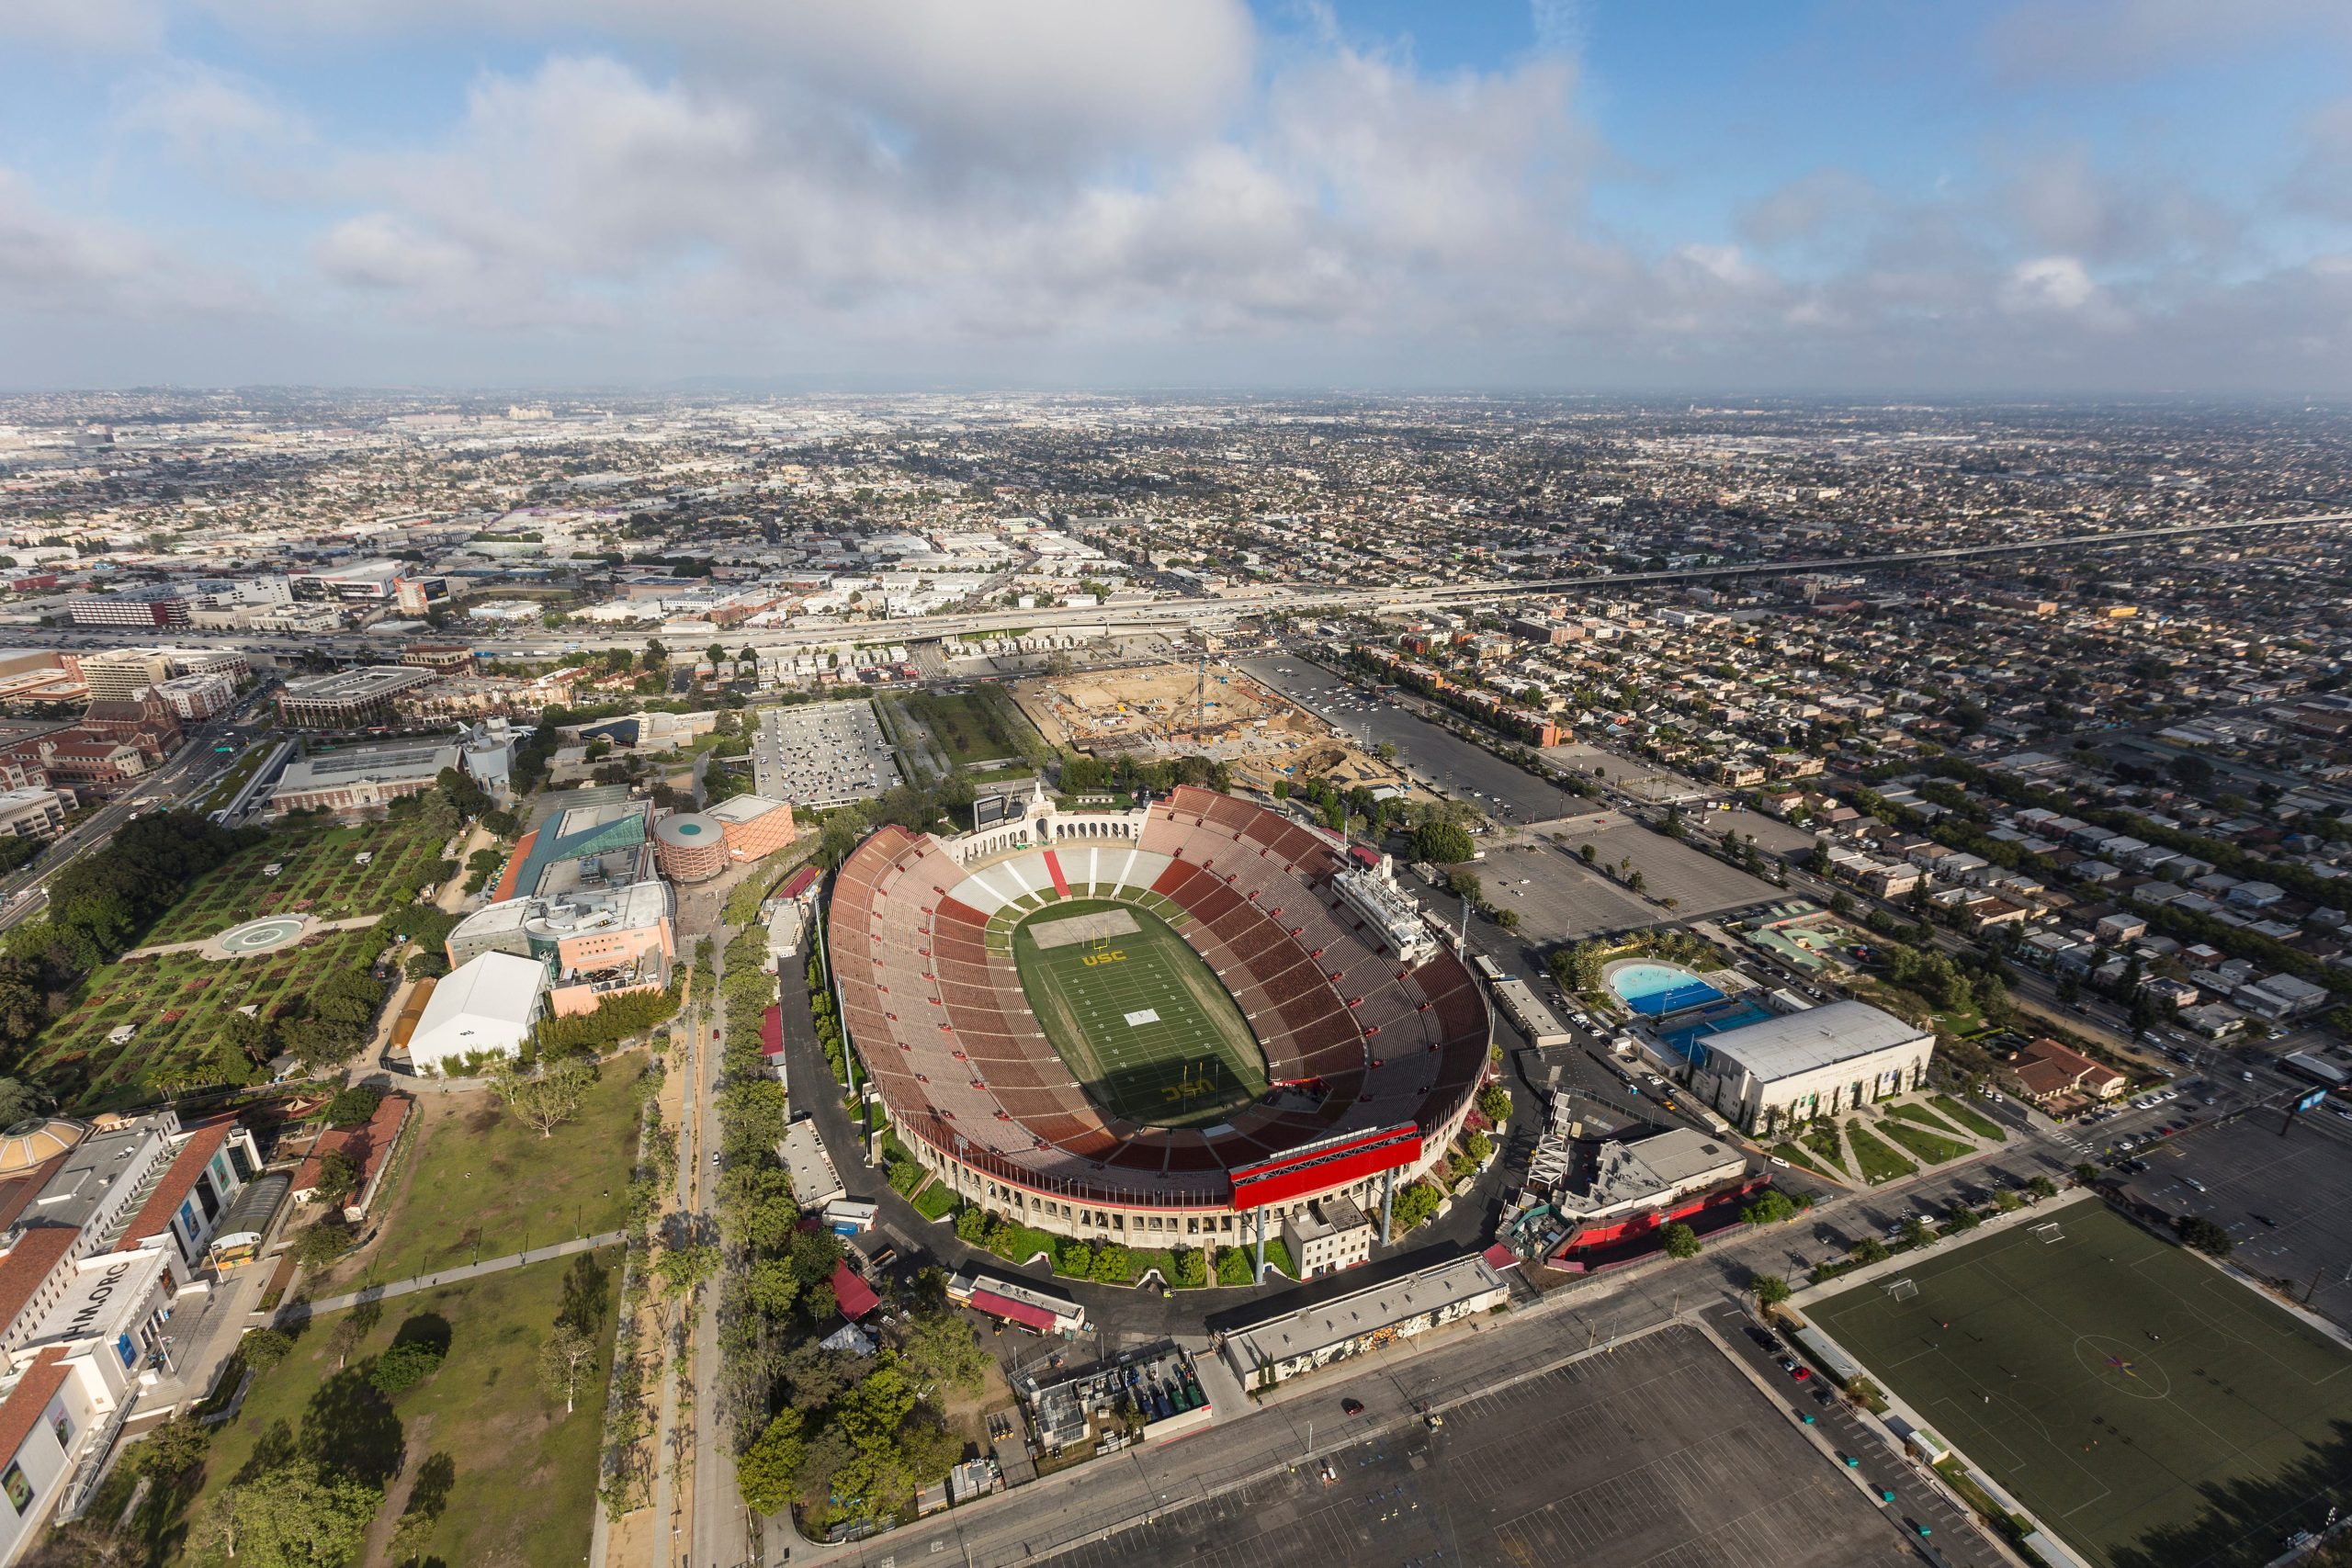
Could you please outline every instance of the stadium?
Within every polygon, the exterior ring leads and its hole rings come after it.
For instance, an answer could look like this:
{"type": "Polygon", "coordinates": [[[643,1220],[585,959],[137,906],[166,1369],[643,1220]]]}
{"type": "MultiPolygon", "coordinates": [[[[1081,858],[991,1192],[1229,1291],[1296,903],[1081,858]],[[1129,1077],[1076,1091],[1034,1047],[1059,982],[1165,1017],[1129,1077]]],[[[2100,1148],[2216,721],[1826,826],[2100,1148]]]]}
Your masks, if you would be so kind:
{"type": "Polygon", "coordinates": [[[843,862],[830,905],[828,952],[848,1040],[910,1150],[970,1201],[1051,1233],[1147,1246],[1239,1243],[1310,1203],[1341,1194],[1379,1213],[1397,1188],[1442,1158],[1466,1115],[1488,1058],[1489,1015],[1471,974],[1430,933],[1385,872],[1321,832],[1227,795],[1181,786],[1167,799],[1129,810],[1059,810],[1039,795],[1022,815],[949,840],[885,827],[843,862]]]}

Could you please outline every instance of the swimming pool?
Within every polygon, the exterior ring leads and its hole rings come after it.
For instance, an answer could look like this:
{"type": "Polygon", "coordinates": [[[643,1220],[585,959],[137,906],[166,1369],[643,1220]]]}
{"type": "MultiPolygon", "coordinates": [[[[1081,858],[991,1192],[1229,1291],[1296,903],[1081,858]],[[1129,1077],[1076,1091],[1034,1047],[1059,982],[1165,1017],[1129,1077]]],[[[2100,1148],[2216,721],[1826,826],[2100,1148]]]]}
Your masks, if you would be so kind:
{"type": "Polygon", "coordinates": [[[1607,976],[1609,987],[1637,1013],[1654,1018],[1698,1005],[1724,999],[1724,993],[1691,971],[1677,965],[1650,963],[1631,963],[1613,968],[1607,976]]]}
{"type": "Polygon", "coordinates": [[[1727,1007],[1711,1011],[1698,1021],[1675,1029],[1659,1031],[1659,1038],[1666,1046],[1686,1061],[1693,1059],[1693,1043],[1714,1034],[1768,1020],[1775,1016],[1769,1009],[1751,999],[1742,999],[1727,1007]]]}

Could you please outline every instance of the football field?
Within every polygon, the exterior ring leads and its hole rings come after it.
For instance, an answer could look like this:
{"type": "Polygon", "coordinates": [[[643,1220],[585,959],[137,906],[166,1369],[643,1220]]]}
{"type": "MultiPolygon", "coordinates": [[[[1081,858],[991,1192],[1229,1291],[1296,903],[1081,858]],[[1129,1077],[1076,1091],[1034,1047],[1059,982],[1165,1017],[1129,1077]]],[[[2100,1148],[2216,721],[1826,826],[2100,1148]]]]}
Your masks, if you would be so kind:
{"type": "Polygon", "coordinates": [[[1147,1125],[1188,1126],[1216,1122],[1265,1093],[1268,1084],[1262,1053],[1238,1006],[1205,963],[1159,917],[1141,908],[1099,899],[1056,902],[1023,923],[1012,939],[1016,964],[1024,992],[1056,1051],[1105,1111],[1147,1125]],[[1056,942],[1055,923],[1082,920],[1090,932],[1118,925],[1131,930],[1072,942],[1056,942]]]}
{"type": "Polygon", "coordinates": [[[1909,1269],[1815,1302],[1804,1313],[1939,1435],[2088,1560],[2109,1568],[2221,1567],[2267,1562],[2293,1529],[2318,1528],[2332,1505],[2352,1502],[2352,1352],[2241,1282],[2094,1202],[2052,1210],[2056,1232],[2015,1228],[1927,1258],[1909,1269]]]}

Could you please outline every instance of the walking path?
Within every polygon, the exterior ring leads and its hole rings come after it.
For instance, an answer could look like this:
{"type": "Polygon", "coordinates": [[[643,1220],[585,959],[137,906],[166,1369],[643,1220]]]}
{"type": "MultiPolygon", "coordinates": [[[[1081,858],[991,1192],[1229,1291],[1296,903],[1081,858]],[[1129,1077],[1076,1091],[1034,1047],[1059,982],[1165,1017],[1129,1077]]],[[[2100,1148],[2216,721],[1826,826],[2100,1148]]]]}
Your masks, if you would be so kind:
{"type": "MultiPolygon", "coordinates": [[[[151,945],[131,950],[120,955],[121,959],[133,959],[198,951],[213,946],[218,940],[219,933],[202,939],[151,945]]],[[[379,922],[380,915],[368,915],[329,920],[313,921],[302,931],[304,937],[328,932],[372,927],[379,922]]]]}
{"type": "Polygon", "coordinates": [[[624,1243],[628,1234],[626,1230],[616,1230],[435,1272],[328,1298],[295,1304],[304,1305],[312,1315],[346,1309],[366,1301],[383,1300],[604,1247],[624,1243]]]}

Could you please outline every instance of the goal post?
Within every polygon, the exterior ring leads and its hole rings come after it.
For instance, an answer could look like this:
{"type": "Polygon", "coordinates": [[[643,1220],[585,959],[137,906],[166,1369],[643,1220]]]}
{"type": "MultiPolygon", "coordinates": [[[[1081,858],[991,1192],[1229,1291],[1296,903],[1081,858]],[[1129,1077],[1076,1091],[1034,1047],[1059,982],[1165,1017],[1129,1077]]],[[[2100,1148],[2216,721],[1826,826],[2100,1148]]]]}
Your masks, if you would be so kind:
{"type": "Polygon", "coordinates": [[[2032,1234],[2046,1245],[2061,1242],[2066,1239],[2060,1222],[2051,1221],[2031,1226],[2032,1234]]]}
{"type": "Polygon", "coordinates": [[[1887,1282],[1883,1288],[1887,1298],[1891,1302],[1904,1302],[1917,1298],[1919,1292],[1915,1280],[1906,1276],[1887,1282]]]}

